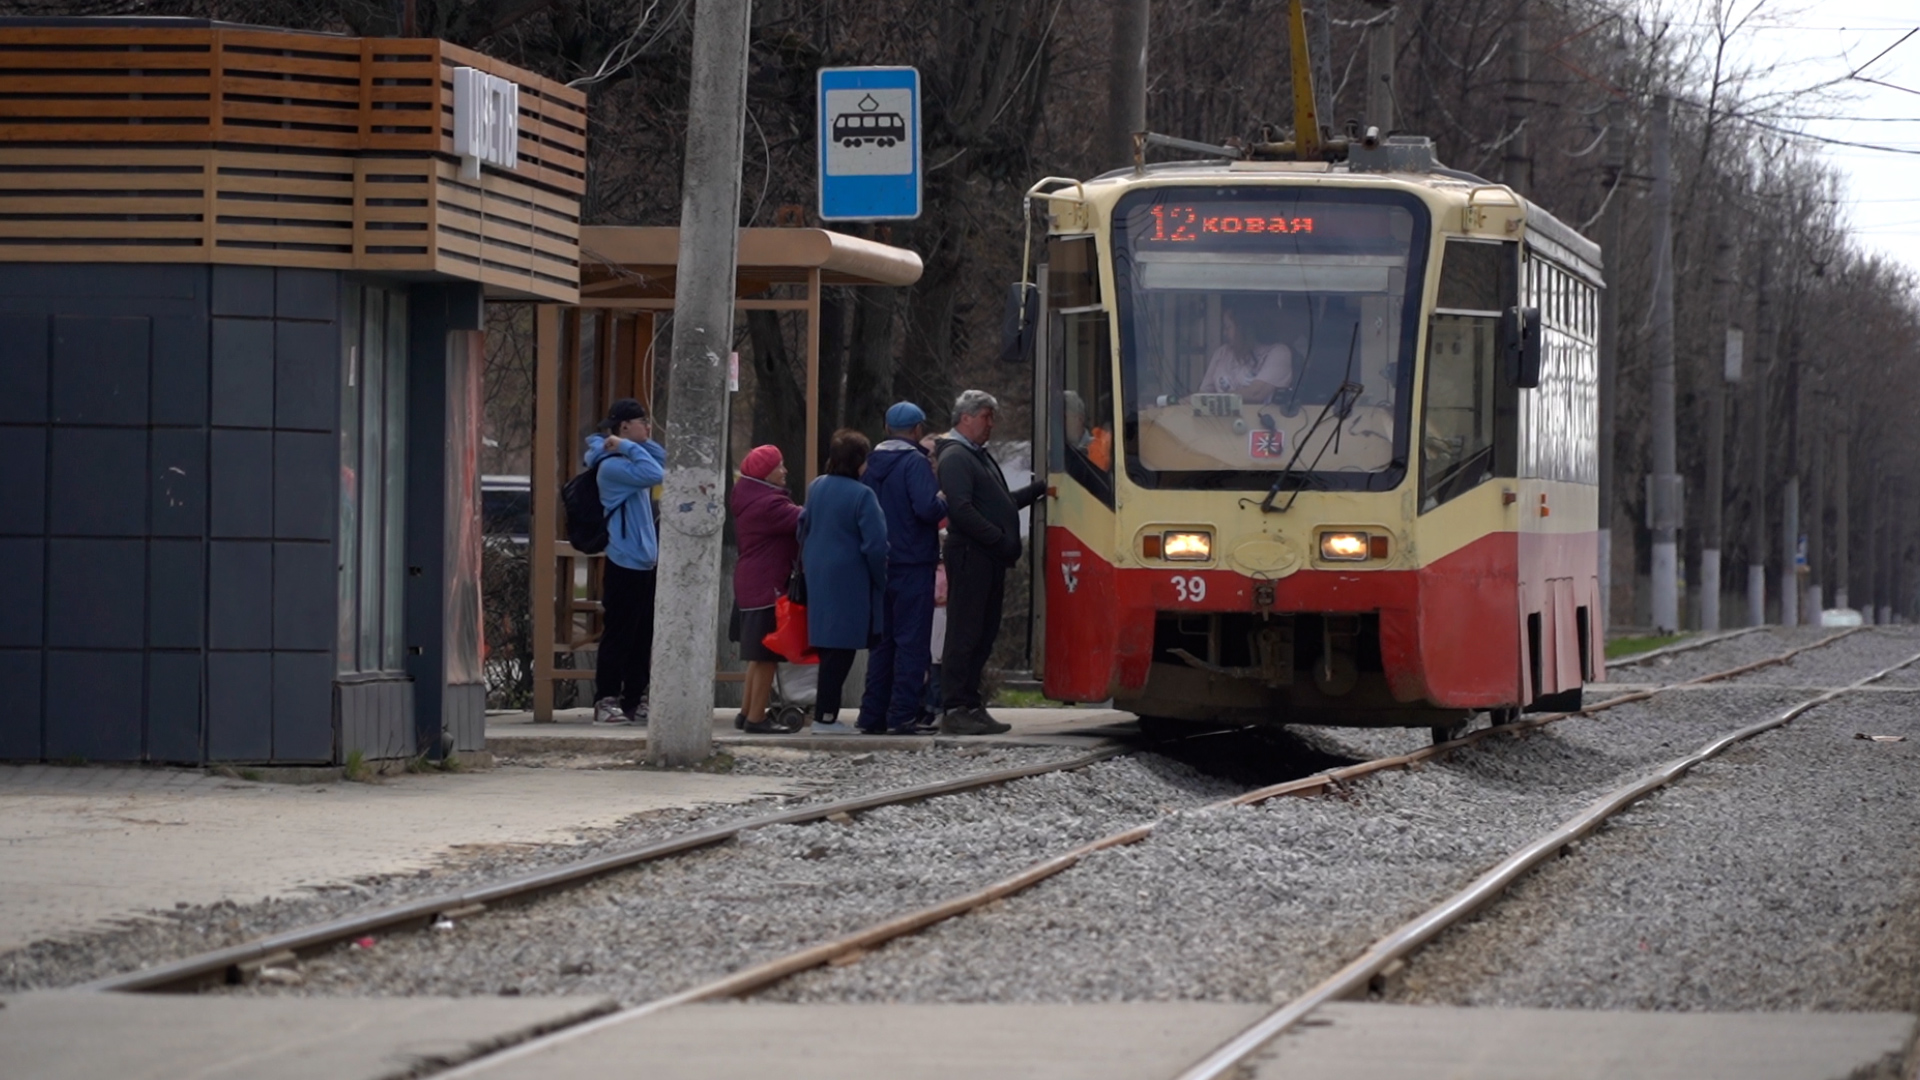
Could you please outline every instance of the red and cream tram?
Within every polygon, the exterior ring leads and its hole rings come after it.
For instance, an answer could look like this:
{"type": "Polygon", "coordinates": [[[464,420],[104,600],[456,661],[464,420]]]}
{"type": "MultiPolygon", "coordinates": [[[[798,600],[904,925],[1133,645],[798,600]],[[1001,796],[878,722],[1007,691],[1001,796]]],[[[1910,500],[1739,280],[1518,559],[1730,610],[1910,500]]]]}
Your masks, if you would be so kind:
{"type": "Polygon", "coordinates": [[[1031,192],[1047,209],[1048,228],[1038,270],[1037,443],[1052,494],[1044,513],[1041,678],[1049,698],[1102,701],[1157,719],[1456,727],[1470,711],[1573,704],[1604,663],[1597,575],[1597,331],[1601,271],[1598,247],[1508,188],[1434,166],[1425,140],[1393,139],[1392,172],[1339,162],[1233,161],[1145,166],[1088,181],[1046,179],[1031,192]]]}

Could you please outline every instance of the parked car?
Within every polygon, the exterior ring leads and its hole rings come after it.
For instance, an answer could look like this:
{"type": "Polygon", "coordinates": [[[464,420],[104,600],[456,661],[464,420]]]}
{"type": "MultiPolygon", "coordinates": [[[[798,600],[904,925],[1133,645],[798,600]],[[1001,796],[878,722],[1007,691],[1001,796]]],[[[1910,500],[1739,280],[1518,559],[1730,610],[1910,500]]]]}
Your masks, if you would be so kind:
{"type": "Polygon", "coordinates": [[[530,477],[522,475],[483,475],[481,479],[481,506],[483,533],[486,537],[508,540],[519,545],[527,545],[531,530],[531,504],[530,477]]]}

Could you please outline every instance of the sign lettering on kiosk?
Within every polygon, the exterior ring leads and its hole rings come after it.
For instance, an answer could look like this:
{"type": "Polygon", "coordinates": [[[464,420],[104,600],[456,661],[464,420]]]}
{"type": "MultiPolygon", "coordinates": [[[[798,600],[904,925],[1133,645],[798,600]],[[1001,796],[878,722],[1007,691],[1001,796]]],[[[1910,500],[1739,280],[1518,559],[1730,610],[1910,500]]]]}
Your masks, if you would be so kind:
{"type": "Polygon", "coordinates": [[[923,165],[921,157],[919,74],[910,66],[821,69],[818,73],[817,119],[819,214],[824,221],[917,219],[921,212],[923,165]]]}
{"type": "Polygon", "coordinates": [[[454,70],[454,146],[461,159],[461,177],[471,180],[480,177],[482,163],[508,170],[517,170],[519,131],[518,83],[470,67],[459,67],[454,70]]]}

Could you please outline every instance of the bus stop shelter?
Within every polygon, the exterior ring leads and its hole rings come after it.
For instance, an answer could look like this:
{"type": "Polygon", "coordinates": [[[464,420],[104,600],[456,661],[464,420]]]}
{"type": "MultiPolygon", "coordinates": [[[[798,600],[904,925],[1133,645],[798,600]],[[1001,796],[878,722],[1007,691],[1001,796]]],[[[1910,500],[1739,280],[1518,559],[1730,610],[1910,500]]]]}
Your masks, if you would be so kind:
{"type": "MultiPolygon", "coordinates": [[[[593,680],[594,672],[561,660],[596,647],[600,634],[599,580],[601,556],[581,555],[565,539],[558,490],[576,468],[584,441],[617,398],[634,396],[656,412],[656,324],[674,306],[679,242],[678,227],[585,226],[580,230],[580,293],[577,305],[543,304],[536,312],[536,382],[531,485],[532,519],[529,592],[532,599],[533,709],[535,722],[551,722],[559,682],[593,680]]],[[[806,447],[818,446],[821,393],[820,303],[823,287],[906,286],[920,278],[922,261],[911,251],[827,230],[807,228],[749,228],[740,230],[735,310],[795,311],[804,314],[806,447]]],[[[804,471],[810,481],[818,468],[809,451],[804,471]]],[[[717,671],[716,679],[739,678],[717,671]]]]}

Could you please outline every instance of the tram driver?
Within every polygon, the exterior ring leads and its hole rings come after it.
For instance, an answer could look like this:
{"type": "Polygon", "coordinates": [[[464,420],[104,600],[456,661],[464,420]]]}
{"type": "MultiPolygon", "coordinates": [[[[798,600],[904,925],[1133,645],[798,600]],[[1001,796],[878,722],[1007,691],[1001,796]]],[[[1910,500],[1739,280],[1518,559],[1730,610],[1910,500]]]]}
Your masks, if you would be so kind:
{"type": "Polygon", "coordinates": [[[1237,394],[1247,403],[1262,404],[1273,401],[1277,394],[1294,384],[1293,351],[1280,341],[1283,335],[1278,297],[1242,294],[1222,298],[1222,343],[1211,356],[1199,390],[1204,393],[1237,394]]]}

